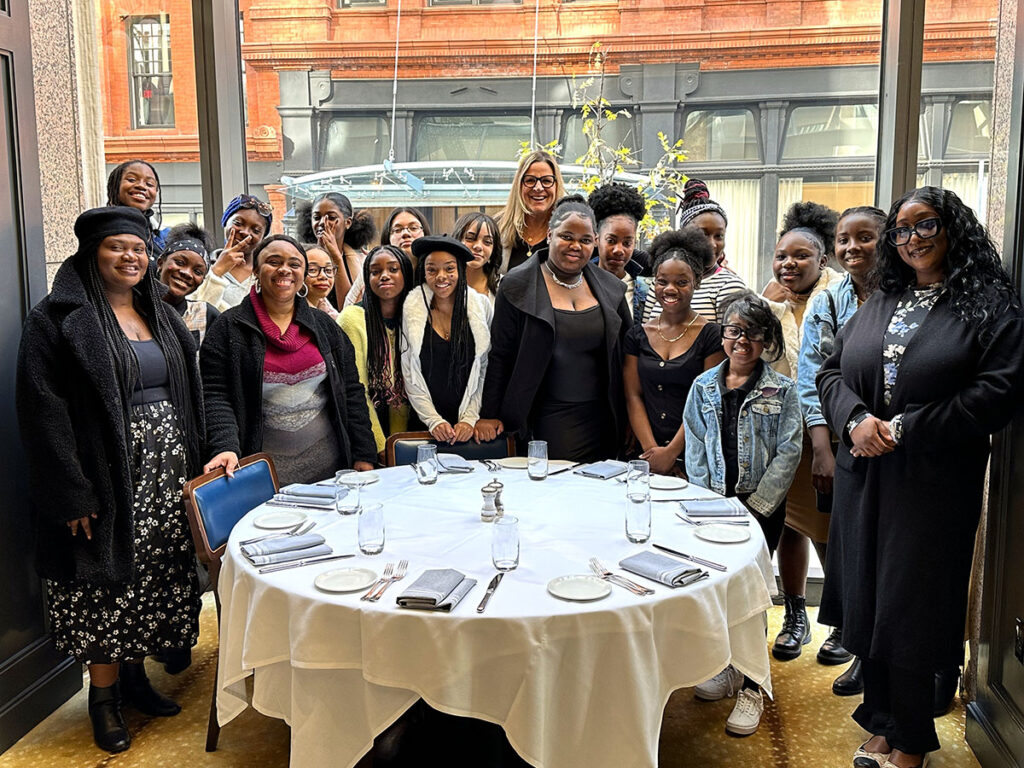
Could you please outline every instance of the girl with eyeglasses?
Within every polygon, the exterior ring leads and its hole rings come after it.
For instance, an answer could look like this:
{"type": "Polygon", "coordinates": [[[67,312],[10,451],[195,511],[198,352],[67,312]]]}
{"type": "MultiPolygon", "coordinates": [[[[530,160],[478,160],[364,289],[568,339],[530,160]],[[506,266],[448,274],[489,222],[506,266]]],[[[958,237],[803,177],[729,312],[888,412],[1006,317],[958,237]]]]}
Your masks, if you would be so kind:
{"type": "Polygon", "coordinates": [[[252,255],[258,245],[269,232],[273,221],[273,210],[269,204],[249,194],[243,194],[236,197],[227,204],[220,223],[224,229],[225,246],[211,255],[212,266],[204,281],[197,291],[194,298],[211,304],[222,312],[241,303],[255,283],[252,255]]]}
{"type": "Polygon", "coordinates": [[[878,259],[879,290],[848,321],[817,378],[823,414],[841,440],[835,466],[833,519],[819,620],[843,627],[843,644],[863,661],[864,697],[852,718],[873,736],[856,750],[854,757],[881,765],[917,768],[939,745],[932,717],[935,672],[961,664],[972,556],[983,499],[991,437],[1019,411],[1024,383],[1024,322],[1019,295],[983,225],[953,191],[922,186],[892,203],[878,259]]]}
{"type": "MultiPolygon", "coordinates": [[[[800,459],[803,424],[795,382],[769,366],[786,352],[781,324],[765,300],[748,291],[723,299],[721,332],[726,360],[697,377],[686,400],[683,417],[685,432],[685,461],[689,481],[725,496],[739,498],[761,526],[770,553],[774,552],[781,535],[786,515],[786,496],[800,459]]],[[[756,732],[764,707],[759,682],[746,677],[731,665],[713,678],[697,687],[696,697],[709,702],[736,695],[737,700],[725,726],[728,733],[742,737],[756,732]]]]}
{"type": "Polygon", "coordinates": [[[305,277],[306,292],[305,297],[310,306],[324,312],[333,319],[337,320],[339,314],[327,299],[335,285],[336,267],[330,256],[325,250],[314,244],[303,245],[306,250],[307,262],[305,277]]]}
{"type": "Polygon", "coordinates": [[[537,249],[543,246],[548,235],[549,224],[556,201],[565,196],[565,188],[560,169],[554,156],[544,150],[536,150],[524,156],[519,163],[506,204],[498,218],[504,256],[500,271],[502,275],[527,261],[537,249]]]}

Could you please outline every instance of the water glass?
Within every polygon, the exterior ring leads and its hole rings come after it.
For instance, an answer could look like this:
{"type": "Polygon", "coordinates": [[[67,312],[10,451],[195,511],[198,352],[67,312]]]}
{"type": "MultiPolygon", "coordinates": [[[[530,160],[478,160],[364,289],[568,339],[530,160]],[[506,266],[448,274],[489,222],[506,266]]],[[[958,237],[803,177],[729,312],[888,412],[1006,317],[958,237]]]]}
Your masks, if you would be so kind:
{"type": "Polygon", "coordinates": [[[626,538],[633,543],[645,543],[650,537],[651,531],[650,471],[649,462],[642,460],[629,461],[627,476],[627,495],[625,519],[626,538]]]}
{"type": "Polygon", "coordinates": [[[356,479],[359,473],[354,470],[346,469],[337,472],[334,479],[335,509],[340,515],[351,515],[358,512],[360,504],[360,488],[364,484],[356,479]]]}
{"type": "Polygon", "coordinates": [[[492,561],[495,568],[499,571],[505,572],[513,570],[518,567],[520,552],[518,524],[518,519],[513,516],[503,516],[495,519],[493,524],[492,541],[492,561]]]}
{"type": "Polygon", "coordinates": [[[545,479],[548,473],[548,460],[547,445],[546,441],[540,440],[529,441],[528,448],[528,461],[527,468],[530,479],[539,481],[545,479]]]}
{"type": "Polygon", "coordinates": [[[417,447],[417,461],[415,467],[417,478],[420,484],[429,485],[436,483],[438,476],[438,470],[437,449],[435,444],[424,444],[417,447]]]}
{"type": "Polygon", "coordinates": [[[362,506],[359,511],[358,522],[358,547],[363,555],[375,555],[381,553],[384,547],[385,539],[385,530],[383,506],[381,503],[369,503],[362,506]]]}
{"type": "Polygon", "coordinates": [[[630,500],[645,499],[650,500],[650,469],[649,462],[645,460],[635,460],[628,462],[627,479],[627,496],[630,500]]]}

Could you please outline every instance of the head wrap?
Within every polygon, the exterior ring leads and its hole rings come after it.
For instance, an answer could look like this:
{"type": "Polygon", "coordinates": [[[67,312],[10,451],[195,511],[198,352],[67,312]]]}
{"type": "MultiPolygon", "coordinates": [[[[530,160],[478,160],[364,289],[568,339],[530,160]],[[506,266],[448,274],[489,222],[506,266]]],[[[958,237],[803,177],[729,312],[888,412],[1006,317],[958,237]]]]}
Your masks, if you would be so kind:
{"type": "Polygon", "coordinates": [[[182,237],[166,244],[160,255],[161,259],[165,258],[174,253],[186,251],[196,253],[208,264],[209,262],[208,253],[204,244],[200,241],[196,239],[187,237],[182,237]]]}
{"type": "Polygon", "coordinates": [[[255,210],[267,223],[267,230],[269,231],[273,219],[272,212],[272,207],[267,203],[251,195],[245,194],[241,194],[232,199],[227,205],[221,219],[221,223],[222,227],[226,227],[228,221],[232,215],[241,209],[248,209],[255,210]]]}
{"type": "Polygon", "coordinates": [[[723,208],[716,202],[710,199],[710,195],[706,184],[698,179],[689,179],[684,186],[684,194],[678,210],[679,219],[678,228],[682,229],[692,223],[694,219],[704,213],[714,213],[720,215],[727,224],[727,217],[723,208]]]}

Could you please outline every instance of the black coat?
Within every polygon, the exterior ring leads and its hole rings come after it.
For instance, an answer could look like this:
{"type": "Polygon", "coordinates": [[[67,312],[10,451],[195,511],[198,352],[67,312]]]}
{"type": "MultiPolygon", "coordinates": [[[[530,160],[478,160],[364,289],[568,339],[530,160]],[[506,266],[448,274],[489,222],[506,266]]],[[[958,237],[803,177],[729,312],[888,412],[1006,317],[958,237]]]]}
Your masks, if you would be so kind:
{"type": "Polygon", "coordinates": [[[990,436],[1009,422],[1019,404],[1024,380],[1024,324],[1018,311],[1000,317],[993,339],[983,345],[976,327],[955,317],[945,296],[939,299],[911,340],[901,363],[890,406],[885,406],[882,372],[882,340],[900,296],[878,292],[854,315],[837,337],[835,351],[821,367],[817,380],[824,415],[841,441],[836,461],[832,517],[820,621],[843,628],[843,645],[858,656],[885,660],[900,667],[929,669],[948,668],[962,664],[967,594],[975,535],[981,509],[990,436]],[[860,407],[884,421],[903,413],[903,439],[893,452],[877,458],[853,458],[845,425],[860,407]]]}
{"type": "MultiPolygon", "coordinates": [[[[481,408],[481,418],[500,418],[508,431],[525,438],[530,413],[551,359],[555,335],[554,314],[541,269],[541,261],[536,254],[525,263],[508,273],[499,284],[491,330],[491,346],[481,408]]],[[[589,263],[584,267],[583,275],[600,306],[604,318],[605,352],[608,368],[608,410],[614,425],[614,434],[621,439],[624,435],[626,421],[623,390],[623,340],[632,323],[630,312],[625,300],[625,285],[613,275],[589,263]]]]}
{"type": "MultiPolygon", "coordinates": [[[[208,330],[200,352],[200,363],[203,374],[206,412],[208,453],[210,457],[225,451],[231,451],[241,457],[262,451],[263,438],[263,371],[266,341],[248,295],[240,305],[226,310],[208,330]]],[[[329,416],[336,435],[343,467],[351,467],[355,461],[375,462],[377,457],[376,445],[371,431],[363,387],[359,381],[353,347],[338,325],[325,313],[310,307],[304,299],[297,299],[294,319],[297,324],[311,333],[325,362],[328,379],[329,416]]]]}
{"type": "MultiPolygon", "coordinates": [[[[75,579],[100,585],[127,581],[134,577],[133,514],[134,491],[130,472],[131,448],[127,443],[120,389],[98,313],[90,302],[72,257],[58,269],[51,293],[30,311],[24,326],[18,360],[16,401],[20,429],[29,464],[30,497],[37,539],[36,564],[41,577],[63,581],[75,579]],[[80,533],[72,537],[66,522],[94,514],[91,541],[80,533]]],[[[184,353],[196,421],[201,425],[202,404],[193,337],[170,304],[157,300],[155,310],[167,316],[184,353]]],[[[189,474],[197,474],[199,467],[188,466],[189,474]]]]}

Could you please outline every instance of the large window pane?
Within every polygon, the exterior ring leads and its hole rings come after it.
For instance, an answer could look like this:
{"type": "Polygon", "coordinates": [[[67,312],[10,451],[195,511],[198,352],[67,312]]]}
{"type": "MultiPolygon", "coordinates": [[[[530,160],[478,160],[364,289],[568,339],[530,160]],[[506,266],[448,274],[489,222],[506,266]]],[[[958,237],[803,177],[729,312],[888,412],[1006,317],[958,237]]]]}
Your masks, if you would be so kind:
{"type": "Polygon", "coordinates": [[[130,17],[126,20],[128,39],[132,120],[133,128],[164,127],[174,127],[174,98],[171,62],[171,46],[170,23],[167,14],[162,13],[156,16],[130,17]]]}
{"type": "Polygon", "coordinates": [[[760,155],[753,114],[750,110],[740,109],[721,110],[698,110],[690,112],[686,117],[684,133],[684,149],[689,161],[757,161],[760,155]]]}
{"type": "Polygon", "coordinates": [[[971,100],[958,101],[953,108],[945,157],[973,156],[988,155],[991,150],[992,104],[990,100],[971,100]]]}
{"type": "Polygon", "coordinates": [[[847,104],[798,107],[792,110],[788,120],[783,155],[783,159],[798,159],[836,157],[862,157],[873,156],[876,150],[878,114],[876,104],[847,104]]]}
{"type": "MultiPolygon", "coordinates": [[[[588,140],[584,133],[584,117],[578,112],[570,112],[566,117],[561,139],[562,155],[566,162],[574,163],[587,153],[588,140]]],[[[632,114],[617,114],[616,119],[605,122],[601,135],[601,140],[614,147],[624,147],[634,154],[638,145],[635,128],[635,121],[632,114]]]]}
{"type": "Polygon", "coordinates": [[[335,168],[380,163],[387,157],[390,141],[389,122],[381,117],[343,117],[331,119],[327,127],[322,168],[335,168]]]}
{"type": "Polygon", "coordinates": [[[421,161],[504,160],[515,157],[523,142],[528,142],[530,137],[529,116],[485,116],[465,117],[433,116],[424,118],[417,123],[414,142],[413,159],[421,161]]]}

